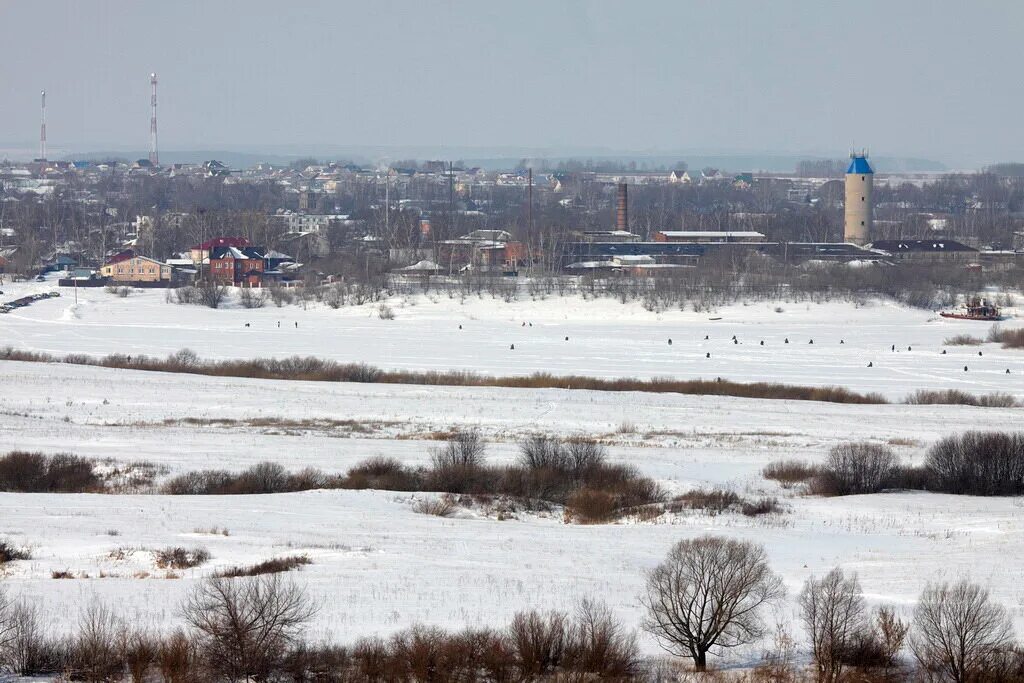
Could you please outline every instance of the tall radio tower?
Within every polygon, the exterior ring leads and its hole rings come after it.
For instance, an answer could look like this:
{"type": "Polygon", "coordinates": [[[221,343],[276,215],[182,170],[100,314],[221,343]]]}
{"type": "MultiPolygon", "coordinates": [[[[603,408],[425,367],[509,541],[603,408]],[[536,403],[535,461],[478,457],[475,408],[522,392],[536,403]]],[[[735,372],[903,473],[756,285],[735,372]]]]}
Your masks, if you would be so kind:
{"type": "Polygon", "coordinates": [[[157,132],[157,77],[155,73],[151,73],[151,78],[150,80],[152,89],[151,102],[150,150],[149,155],[149,160],[152,166],[156,166],[159,164],[158,159],[157,132]]]}
{"type": "Polygon", "coordinates": [[[41,117],[40,140],[40,160],[45,161],[46,157],[46,94],[45,90],[41,92],[41,117]]]}

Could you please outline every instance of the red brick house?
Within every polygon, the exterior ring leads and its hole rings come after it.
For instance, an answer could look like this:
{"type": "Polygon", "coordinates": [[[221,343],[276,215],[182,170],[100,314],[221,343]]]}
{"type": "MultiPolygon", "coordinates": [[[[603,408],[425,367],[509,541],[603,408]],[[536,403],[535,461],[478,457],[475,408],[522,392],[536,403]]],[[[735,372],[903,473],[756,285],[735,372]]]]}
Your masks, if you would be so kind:
{"type": "Polygon", "coordinates": [[[212,279],[220,283],[246,287],[262,287],[264,280],[264,274],[267,270],[266,263],[266,255],[262,249],[255,247],[214,246],[210,251],[209,262],[209,272],[212,279]]]}

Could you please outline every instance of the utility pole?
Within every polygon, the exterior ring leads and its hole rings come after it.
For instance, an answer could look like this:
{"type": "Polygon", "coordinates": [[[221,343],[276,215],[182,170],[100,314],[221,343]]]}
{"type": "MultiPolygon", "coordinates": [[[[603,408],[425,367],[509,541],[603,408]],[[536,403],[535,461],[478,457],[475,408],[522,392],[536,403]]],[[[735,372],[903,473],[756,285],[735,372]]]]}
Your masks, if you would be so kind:
{"type": "Polygon", "coordinates": [[[151,82],[151,114],[150,137],[150,147],[149,158],[150,164],[154,167],[159,165],[158,155],[157,134],[157,77],[155,73],[151,73],[150,84],[151,82]]]}
{"type": "Polygon", "coordinates": [[[533,220],[532,215],[533,203],[532,199],[533,189],[533,180],[532,167],[528,169],[528,234],[532,235],[533,231],[533,220]]]}

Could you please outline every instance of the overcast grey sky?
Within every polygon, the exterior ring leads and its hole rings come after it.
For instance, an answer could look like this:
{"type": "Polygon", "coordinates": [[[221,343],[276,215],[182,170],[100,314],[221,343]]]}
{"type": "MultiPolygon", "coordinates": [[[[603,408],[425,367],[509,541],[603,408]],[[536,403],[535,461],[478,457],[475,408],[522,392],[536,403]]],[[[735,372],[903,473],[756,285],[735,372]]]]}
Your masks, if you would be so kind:
{"type": "Polygon", "coordinates": [[[280,145],[439,145],[467,147],[604,147],[619,150],[833,152],[866,145],[876,154],[929,157],[957,165],[1024,158],[1024,94],[1019,75],[1024,49],[1024,2],[922,0],[861,2],[690,0],[587,2],[581,0],[363,1],[201,0],[0,1],[0,145],[30,144],[37,138],[40,89],[47,89],[50,146],[80,151],[109,147],[144,149],[148,144],[148,74],[158,72],[161,149],[211,149],[244,145],[258,151],[280,145]]]}

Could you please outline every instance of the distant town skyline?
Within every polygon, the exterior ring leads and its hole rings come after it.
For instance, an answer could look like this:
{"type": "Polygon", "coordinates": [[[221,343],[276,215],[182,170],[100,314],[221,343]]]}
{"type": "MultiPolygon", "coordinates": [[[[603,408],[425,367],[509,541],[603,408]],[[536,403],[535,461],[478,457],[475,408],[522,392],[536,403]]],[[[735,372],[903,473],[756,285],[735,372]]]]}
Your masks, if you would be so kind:
{"type": "Polygon", "coordinates": [[[681,151],[827,156],[866,146],[881,156],[935,159],[956,169],[1024,158],[1016,117],[1024,107],[1024,93],[1016,85],[1016,34],[1024,23],[1024,6],[1008,2],[865,2],[861,3],[647,2],[482,3],[315,2],[287,5],[260,0],[218,3],[129,1],[20,3],[0,1],[0,36],[7,54],[0,66],[0,157],[34,149],[39,129],[39,93],[46,89],[48,146],[55,153],[149,149],[149,72],[159,74],[160,151],[230,149],[259,152],[355,147],[493,150],[600,150],[657,155],[681,151]]]}

